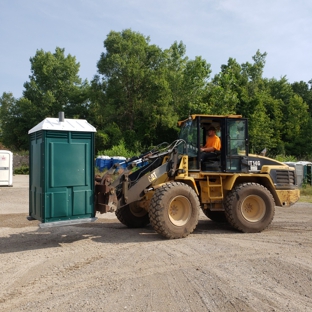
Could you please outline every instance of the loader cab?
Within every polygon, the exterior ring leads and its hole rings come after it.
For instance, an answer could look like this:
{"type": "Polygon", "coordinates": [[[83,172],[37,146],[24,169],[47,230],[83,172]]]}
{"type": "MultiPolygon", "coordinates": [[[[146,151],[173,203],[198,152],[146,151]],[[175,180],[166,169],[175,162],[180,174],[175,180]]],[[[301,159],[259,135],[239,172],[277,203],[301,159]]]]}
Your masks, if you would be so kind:
{"type": "Polygon", "coordinates": [[[191,115],[188,119],[178,123],[181,128],[179,139],[180,138],[186,143],[179,150],[179,152],[188,155],[189,163],[189,171],[216,172],[248,172],[248,128],[247,119],[243,118],[239,115],[228,115],[224,116],[206,115],[191,115]],[[200,148],[205,145],[208,132],[208,128],[211,126],[215,127],[216,131],[216,135],[221,139],[221,150],[211,155],[208,160],[201,162],[201,153],[200,148]]]}

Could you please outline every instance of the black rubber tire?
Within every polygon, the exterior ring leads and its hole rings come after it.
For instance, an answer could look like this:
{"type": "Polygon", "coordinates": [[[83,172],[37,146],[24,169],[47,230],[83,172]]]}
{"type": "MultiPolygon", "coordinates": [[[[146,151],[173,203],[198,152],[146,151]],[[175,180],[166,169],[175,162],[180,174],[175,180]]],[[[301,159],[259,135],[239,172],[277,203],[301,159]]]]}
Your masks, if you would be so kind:
{"type": "Polygon", "coordinates": [[[137,207],[135,203],[133,204],[124,206],[117,210],[116,210],[115,214],[116,214],[118,220],[123,224],[130,228],[140,228],[144,227],[150,223],[149,218],[148,212],[142,208],[137,207]]]}
{"type": "Polygon", "coordinates": [[[260,232],[267,228],[271,223],[274,217],[275,211],[275,205],[273,196],[268,189],[261,185],[256,183],[245,183],[237,186],[228,194],[225,203],[225,214],[227,219],[231,226],[240,231],[246,233],[253,233],[260,232]]]}
{"type": "Polygon", "coordinates": [[[182,238],[187,236],[194,231],[198,222],[200,205],[197,194],[195,192],[190,186],[180,182],[168,182],[156,190],[150,202],[149,212],[150,222],[156,232],[167,238],[172,239],[182,238]]]}
{"type": "Polygon", "coordinates": [[[211,220],[218,223],[228,223],[226,216],[224,211],[212,211],[208,209],[202,209],[203,213],[211,220]]]}

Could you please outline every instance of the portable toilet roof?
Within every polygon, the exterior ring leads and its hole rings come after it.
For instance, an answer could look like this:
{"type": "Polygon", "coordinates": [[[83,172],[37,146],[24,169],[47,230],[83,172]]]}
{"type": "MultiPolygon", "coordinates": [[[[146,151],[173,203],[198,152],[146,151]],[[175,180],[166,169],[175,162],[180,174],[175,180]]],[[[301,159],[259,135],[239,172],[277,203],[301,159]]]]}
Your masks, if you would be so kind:
{"type": "Polygon", "coordinates": [[[308,165],[312,164],[312,162],[306,161],[298,161],[297,164],[308,165]]]}
{"type": "Polygon", "coordinates": [[[47,118],[28,131],[28,135],[29,134],[42,130],[48,130],[69,131],[90,132],[96,132],[96,128],[94,127],[85,120],[83,119],[63,119],[63,121],[62,122],[60,118],[47,118]]]}
{"type": "Polygon", "coordinates": [[[296,162],[284,162],[284,164],[286,164],[291,167],[295,167],[296,166],[296,162]]]}

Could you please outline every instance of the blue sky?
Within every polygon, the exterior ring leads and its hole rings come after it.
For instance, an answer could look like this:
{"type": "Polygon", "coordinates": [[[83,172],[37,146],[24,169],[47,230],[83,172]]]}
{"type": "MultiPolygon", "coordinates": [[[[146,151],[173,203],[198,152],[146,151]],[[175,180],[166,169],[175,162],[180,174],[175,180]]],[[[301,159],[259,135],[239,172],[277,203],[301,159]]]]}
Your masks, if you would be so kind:
{"type": "Polygon", "coordinates": [[[34,56],[39,49],[54,52],[56,47],[65,48],[65,54],[72,54],[80,64],[80,77],[90,81],[97,72],[96,64],[104,50],[103,42],[111,30],[120,31],[130,28],[134,31],[150,37],[150,42],[165,50],[175,41],[182,42],[186,45],[186,54],[191,60],[200,55],[211,65],[212,76],[220,71],[220,66],[227,63],[229,57],[235,58],[239,63],[251,62],[257,50],[268,53],[263,77],[279,79],[285,75],[289,82],[302,81],[307,82],[312,79],[312,0],[152,0],[10,0],[0,0],[0,96],[5,92],[12,92],[14,97],[18,98],[22,96],[24,82],[29,81],[30,69],[29,59],[34,56]]]}

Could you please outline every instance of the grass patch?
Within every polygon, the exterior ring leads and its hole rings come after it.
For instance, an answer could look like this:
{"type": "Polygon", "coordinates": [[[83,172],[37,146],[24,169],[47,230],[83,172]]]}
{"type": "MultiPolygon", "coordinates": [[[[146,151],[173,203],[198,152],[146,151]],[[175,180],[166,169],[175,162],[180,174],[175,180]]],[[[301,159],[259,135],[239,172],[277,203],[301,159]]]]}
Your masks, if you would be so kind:
{"type": "Polygon", "coordinates": [[[300,189],[300,198],[299,202],[307,202],[312,203],[312,186],[310,185],[304,184],[300,189]]]}

